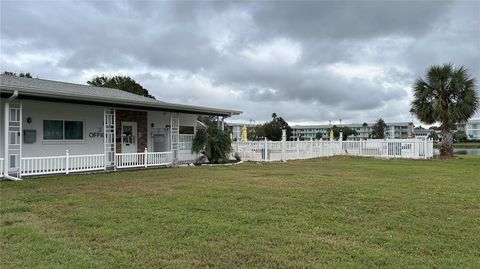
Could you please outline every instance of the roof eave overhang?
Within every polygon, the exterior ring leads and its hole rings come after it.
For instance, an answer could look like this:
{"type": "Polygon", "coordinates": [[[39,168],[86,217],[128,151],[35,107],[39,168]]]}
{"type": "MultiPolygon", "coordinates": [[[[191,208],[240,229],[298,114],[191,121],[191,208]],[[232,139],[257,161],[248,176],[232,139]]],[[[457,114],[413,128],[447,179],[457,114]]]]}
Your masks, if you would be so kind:
{"type": "Polygon", "coordinates": [[[54,94],[48,94],[42,93],[42,95],[36,94],[34,92],[13,88],[2,87],[0,90],[1,94],[7,96],[16,90],[18,90],[20,99],[40,100],[44,101],[61,102],[107,106],[131,109],[165,111],[186,113],[191,114],[196,114],[228,117],[236,115],[240,115],[242,111],[211,108],[166,103],[160,102],[157,104],[152,103],[152,104],[141,103],[133,101],[113,101],[109,99],[96,97],[94,98],[90,98],[82,96],[54,94]]]}

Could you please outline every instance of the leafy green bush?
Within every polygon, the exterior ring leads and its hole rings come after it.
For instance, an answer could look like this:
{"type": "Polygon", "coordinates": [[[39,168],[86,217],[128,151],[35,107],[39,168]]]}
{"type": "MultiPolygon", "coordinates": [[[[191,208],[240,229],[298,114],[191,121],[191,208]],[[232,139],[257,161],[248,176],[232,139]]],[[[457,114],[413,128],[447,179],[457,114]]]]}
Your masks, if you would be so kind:
{"type": "Polygon", "coordinates": [[[203,155],[207,158],[210,163],[224,163],[228,161],[228,157],[231,151],[231,141],[230,137],[228,133],[223,131],[214,125],[209,125],[206,129],[202,130],[198,130],[194,138],[192,148],[192,152],[204,154],[203,155]]]}

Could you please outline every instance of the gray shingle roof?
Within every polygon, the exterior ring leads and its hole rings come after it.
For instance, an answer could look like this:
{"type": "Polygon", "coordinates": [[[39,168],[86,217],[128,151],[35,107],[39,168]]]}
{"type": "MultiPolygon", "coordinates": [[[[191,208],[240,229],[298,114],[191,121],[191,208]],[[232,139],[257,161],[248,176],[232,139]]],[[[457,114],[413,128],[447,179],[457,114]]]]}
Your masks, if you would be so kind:
{"type": "Polygon", "coordinates": [[[56,81],[40,79],[19,77],[0,74],[0,90],[3,92],[12,92],[18,90],[20,97],[25,96],[68,100],[72,100],[97,103],[103,103],[117,105],[133,106],[148,109],[148,108],[159,109],[173,110],[186,112],[199,113],[227,116],[232,115],[238,115],[242,111],[204,107],[177,104],[169,103],[138,95],[116,89],[99,87],[56,81]]]}

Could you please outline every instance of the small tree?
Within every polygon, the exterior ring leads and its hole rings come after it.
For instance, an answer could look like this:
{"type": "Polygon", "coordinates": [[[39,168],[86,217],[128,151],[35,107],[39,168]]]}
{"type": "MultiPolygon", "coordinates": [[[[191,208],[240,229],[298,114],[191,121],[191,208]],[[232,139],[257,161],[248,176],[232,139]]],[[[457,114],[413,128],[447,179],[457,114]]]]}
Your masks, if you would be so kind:
{"type": "Polygon", "coordinates": [[[255,126],[248,127],[247,132],[247,139],[251,141],[254,141],[262,139],[265,137],[265,132],[263,124],[255,125],[255,126]]]}
{"type": "Polygon", "coordinates": [[[437,141],[439,140],[439,136],[438,135],[435,131],[436,130],[432,130],[428,136],[429,139],[430,137],[433,141],[437,141]]]}
{"type": "Polygon", "coordinates": [[[287,140],[289,140],[292,134],[292,129],[284,119],[276,114],[277,113],[272,113],[272,121],[266,123],[255,127],[255,139],[260,139],[265,137],[270,140],[275,141],[280,141],[282,138],[282,129],[286,129],[287,140]]]}
{"type": "Polygon", "coordinates": [[[19,77],[32,78],[32,75],[28,72],[24,73],[22,72],[18,74],[14,72],[4,71],[4,75],[15,76],[19,77]]]}
{"type": "Polygon", "coordinates": [[[224,163],[228,161],[228,157],[231,151],[231,139],[228,133],[221,130],[215,125],[208,125],[206,129],[202,129],[197,131],[194,138],[192,146],[192,152],[197,153],[201,153],[207,158],[210,163],[224,163]]]}
{"type": "Polygon", "coordinates": [[[139,95],[155,99],[155,97],[150,94],[147,89],[142,86],[133,79],[127,76],[111,76],[113,77],[105,76],[98,76],[87,82],[87,84],[94,86],[101,87],[113,88],[128,92],[139,95]]]}
{"type": "Polygon", "coordinates": [[[384,139],[385,137],[385,131],[387,127],[387,126],[383,119],[381,118],[377,120],[377,122],[373,125],[372,129],[371,138],[378,139],[384,139]]]}
{"type": "Polygon", "coordinates": [[[323,133],[319,132],[317,132],[315,138],[316,136],[316,140],[322,140],[323,138],[323,133]]]}
{"type": "Polygon", "coordinates": [[[465,132],[460,130],[461,131],[456,131],[453,135],[453,140],[457,141],[458,142],[464,142],[468,140],[467,136],[465,132]]]}
{"type": "Polygon", "coordinates": [[[340,137],[340,132],[342,132],[343,141],[346,141],[348,137],[353,135],[355,136],[359,134],[354,129],[347,127],[337,127],[335,124],[333,127],[328,129],[326,133],[330,133],[331,130],[333,130],[334,139],[339,139],[340,137]]]}

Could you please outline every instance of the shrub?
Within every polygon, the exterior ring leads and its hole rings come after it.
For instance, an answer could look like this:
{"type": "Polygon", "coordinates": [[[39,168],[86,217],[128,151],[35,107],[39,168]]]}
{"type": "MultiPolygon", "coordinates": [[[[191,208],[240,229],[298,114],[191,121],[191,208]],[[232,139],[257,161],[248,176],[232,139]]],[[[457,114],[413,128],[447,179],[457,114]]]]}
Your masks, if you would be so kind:
{"type": "Polygon", "coordinates": [[[203,154],[207,158],[210,163],[224,163],[228,161],[228,157],[231,151],[231,140],[229,134],[223,131],[213,124],[208,126],[205,130],[198,130],[194,138],[192,148],[192,152],[203,154]]]}

